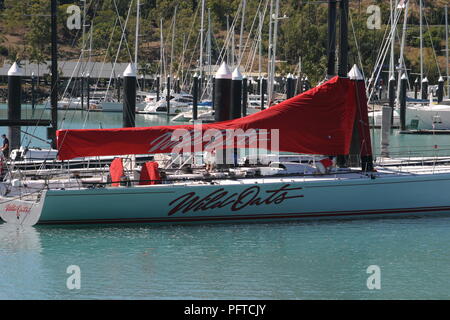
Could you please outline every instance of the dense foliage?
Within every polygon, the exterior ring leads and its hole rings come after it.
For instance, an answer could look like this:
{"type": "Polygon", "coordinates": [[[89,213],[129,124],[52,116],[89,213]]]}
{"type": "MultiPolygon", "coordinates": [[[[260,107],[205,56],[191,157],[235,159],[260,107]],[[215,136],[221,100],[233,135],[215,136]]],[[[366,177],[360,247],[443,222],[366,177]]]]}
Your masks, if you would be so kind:
{"type": "MultiPolygon", "coordinates": [[[[139,59],[142,73],[155,73],[159,68],[161,26],[164,39],[165,61],[167,66],[172,65],[172,73],[179,74],[198,65],[199,47],[200,14],[201,0],[141,0],[141,13],[139,59]],[[176,24],[172,47],[172,35],[175,9],[176,24]],[[172,49],[174,56],[170,57],[172,49]]],[[[277,72],[284,74],[297,71],[300,57],[302,62],[302,71],[314,82],[322,80],[326,69],[327,21],[327,4],[303,0],[281,0],[280,5],[280,16],[286,15],[287,19],[279,20],[277,54],[277,72]]],[[[0,0],[1,20],[0,55],[9,60],[29,59],[39,64],[49,58],[50,51],[50,0],[0,0]]],[[[124,62],[132,60],[134,49],[136,0],[86,0],[87,6],[86,24],[93,24],[92,43],[92,60],[115,62],[119,42],[123,41],[117,60],[124,62]],[[125,24],[129,12],[124,40],[119,26],[125,24]]],[[[389,20],[389,1],[373,0],[356,0],[351,2],[351,15],[349,23],[350,63],[362,63],[364,72],[370,75],[389,20]],[[366,25],[368,16],[367,7],[372,4],[381,6],[382,26],[380,30],[369,30],[366,25]]],[[[424,12],[428,26],[424,26],[425,64],[425,70],[430,80],[435,83],[440,73],[445,73],[446,62],[444,56],[445,43],[444,14],[444,0],[425,1],[426,8],[424,12]]],[[[214,64],[225,41],[228,15],[230,25],[241,5],[241,0],[206,0],[206,7],[210,9],[212,25],[213,64],[214,64]]],[[[79,5],[83,11],[83,1],[59,0],[58,22],[59,52],[62,59],[78,59],[83,42],[89,44],[89,30],[83,39],[81,30],[70,30],[66,27],[67,9],[72,4],[79,5]]],[[[410,0],[412,12],[408,21],[407,47],[405,53],[410,73],[417,74],[419,66],[418,14],[417,1],[410,0]]],[[[249,55],[258,24],[257,13],[259,6],[264,6],[268,0],[247,0],[243,44],[250,37],[242,62],[256,71],[258,66],[256,53],[254,63],[246,63],[254,57],[249,55]]],[[[268,8],[262,33],[263,71],[267,70],[267,61],[269,22],[268,8]]],[[[235,31],[237,47],[240,28],[240,14],[238,14],[235,31]]],[[[399,23],[398,34],[400,38],[402,18],[399,23]]]]}

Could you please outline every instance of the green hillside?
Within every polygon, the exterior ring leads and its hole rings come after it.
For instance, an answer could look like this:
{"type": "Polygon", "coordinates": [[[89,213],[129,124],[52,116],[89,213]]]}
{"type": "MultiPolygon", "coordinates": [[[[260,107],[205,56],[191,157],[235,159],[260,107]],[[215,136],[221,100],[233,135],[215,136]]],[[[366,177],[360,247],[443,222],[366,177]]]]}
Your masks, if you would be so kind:
{"type": "MultiPolygon", "coordinates": [[[[160,47],[160,20],[163,20],[162,30],[164,39],[165,59],[169,64],[172,48],[172,26],[176,6],[176,23],[173,46],[173,73],[179,73],[195,66],[199,55],[200,0],[171,1],[167,0],[141,0],[141,22],[139,58],[143,72],[152,73],[158,70],[160,47]]],[[[280,4],[280,16],[286,15],[288,19],[279,20],[277,56],[277,72],[283,74],[294,71],[301,56],[303,70],[314,83],[323,78],[326,68],[327,16],[327,4],[316,1],[282,0],[280,4]]],[[[0,60],[16,61],[26,59],[37,61],[49,59],[50,47],[49,41],[50,33],[50,0],[2,0],[0,4],[0,60]]],[[[118,17],[124,26],[132,2],[130,14],[127,24],[126,42],[119,55],[119,62],[128,62],[134,51],[136,1],[126,0],[87,0],[87,24],[93,22],[92,60],[114,62],[121,35],[118,17]]],[[[350,48],[349,63],[358,63],[360,58],[366,74],[371,72],[389,19],[389,1],[365,0],[350,0],[351,14],[349,34],[350,48]],[[379,5],[381,9],[382,25],[380,30],[369,30],[366,25],[368,17],[367,8],[371,4],[379,5]]],[[[432,83],[437,81],[440,72],[445,73],[445,51],[444,6],[448,0],[425,1],[424,13],[428,26],[424,26],[425,62],[426,74],[432,83]]],[[[225,40],[228,15],[231,24],[240,6],[241,0],[206,0],[206,7],[210,8],[213,33],[213,64],[225,40]]],[[[61,59],[72,60],[78,59],[83,41],[80,30],[70,30],[66,27],[67,9],[72,3],[82,7],[82,1],[59,0],[58,20],[59,54],[61,59]]],[[[258,20],[256,13],[260,5],[264,7],[268,0],[246,0],[244,33],[242,42],[247,44],[242,64],[256,72],[258,65],[258,55],[250,55],[258,20]]],[[[412,73],[417,73],[419,66],[419,27],[418,0],[410,0],[412,13],[409,18],[406,54],[407,64],[412,73]]],[[[263,47],[263,70],[267,70],[268,18],[268,13],[262,31],[263,47]]],[[[240,24],[240,13],[237,18],[235,45],[239,44],[240,24]]],[[[401,18],[398,31],[401,37],[401,18]]]]}

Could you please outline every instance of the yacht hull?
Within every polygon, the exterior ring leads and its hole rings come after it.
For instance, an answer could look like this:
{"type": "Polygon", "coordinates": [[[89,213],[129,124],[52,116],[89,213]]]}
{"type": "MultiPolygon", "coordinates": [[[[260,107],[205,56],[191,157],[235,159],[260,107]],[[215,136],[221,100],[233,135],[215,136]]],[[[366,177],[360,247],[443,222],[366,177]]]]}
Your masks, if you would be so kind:
{"type": "MultiPolygon", "coordinates": [[[[450,197],[446,190],[450,190],[450,174],[394,176],[374,178],[364,177],[353,179],[315,179],[308,181],[285,179],[272,182],[268,179],[253,183],[241,181],[217,185],[206,184],[200,185],[185,185],[169,184],[135,187],[118,187],[76,190],[49,190],[41,197],[41,201],[35,205],[36,210],[40,210],[40,215],[28,221],[43,224],[140,223],[154,223],[158,224],[175,223],[232,222],[246,222],[315,219],[345,219],[361,217],[383,217],[433,215],[450,214],[450,197]]],[[[3,200],[0,206],[0,216],[6,221],[16,223],[15,219],[10,219],[12,206],[17,204],[13,201],[7,203],[3,200]],[[6,205],[10,205],[8,212],[6,205]]]]}

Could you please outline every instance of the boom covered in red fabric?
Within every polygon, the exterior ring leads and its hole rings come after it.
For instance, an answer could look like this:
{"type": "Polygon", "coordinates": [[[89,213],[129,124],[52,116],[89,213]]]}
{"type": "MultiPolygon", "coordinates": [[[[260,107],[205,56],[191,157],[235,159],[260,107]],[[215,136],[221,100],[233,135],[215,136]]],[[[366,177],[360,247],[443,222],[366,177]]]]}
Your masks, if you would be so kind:
{"type": "MultiPolygon", "coordinates": [[[[272,134],[268,139],[261,139],[261,135],[258,136],[258,148],[264,148],[269,150],[313,154],[339,155],[349,153],[350,145],[357,106],[356,82],[343,78],[335,77],[321,85],[267,109],[245,117],[233,120],[202,125],[200,130],[202,134],[215,130],[223,133],[235,131],[239,129],[246,132],[253,130],[258,132],[274,130],[278,129],[278,137],[279,145],[273,144],[272,134]]],[[[194,125],[177,125],[171,126],[107,129],[83,129],[57,130],[58,156],[63,160],[79,157],[136,154],[161,153],[171,153],[177,143],[170,140],[175,131],[194,132],[194,125]]],[[[210,141],[204,138],[198,141],[203,149],[210,141]]]]}

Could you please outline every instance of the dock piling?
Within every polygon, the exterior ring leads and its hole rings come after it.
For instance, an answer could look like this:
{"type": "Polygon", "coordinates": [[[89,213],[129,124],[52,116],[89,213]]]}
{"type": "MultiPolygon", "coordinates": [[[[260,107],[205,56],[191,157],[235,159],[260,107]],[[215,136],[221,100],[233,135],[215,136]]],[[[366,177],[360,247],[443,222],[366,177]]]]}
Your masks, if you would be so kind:
{"type": "Polygon", "coordinates": [[[231,111],[231,101],[230,97],[232,78],[232,74],[229,69],[227,63],[223,62],[216,74],[215,79],[215,95],[214,99],[215,117],[215,121],[224,121],[230,119],[231,111]]]}
{"type": "Polygon", "coordinates": [[[249,80],[247,78],[244,74],[242,81],[242,115],[244,118],[247,114],[248,98],[248,85],[247,81],[249,80]]]}
{"type": "Polygon", "coordinates": [[[445,82],[442,76],[441,76],[438,81],[437,99],[438,101],[436,102],[441,103],[443,101],[444,91],[444,82],[445,82]]]}
{"type": "Polygon", "coordinates": [[[399,97],[400,109],[400,128],[403,132],[406,128],[406,98],[407,84],[408,80],[406,74],[403,74],[401,78],[400,85],[400,93],[399,97]]]}
{"type": "Polygon", "coordinates": [[[236,119],[241,117],[242,113],[242,79],[243,79],[242,75],[239,70],[239,66],[237,66],[233,72],[232,74],[231,89],[231,108],[230,119],[236,119]]]}
{"type": "MultiPolygon", "coordinates": [[[[19,121],[21,118],[21,108],[22,82],[23,72],[16,62],[11,66],[8,72],[8,121],[19,121]]],[[[20,148],[21,135],[20,126],[10,125],[8,128],[9,137],[10,141],[10,150],[16,149],[20,148]]]]}
{"type": "Polygon", "coordinates": [[[171,115],[170,114],[170,100],[171,94],[170,96],[171,86],[171,78],[169,74],[167,77],[166,94],[167,112],[167,116],[171,115]]]}
{"type": "Polygon", "coordinates": [[[421,100],[427,100],[428,98],[428,80],[426,76],[422,81],[421,100]]]}
{"type": "Polygon", "coordinates": [[[193,119],[194,121],[197,120],[198,116],[198,75],[196,74],[194,74],[193,79],[193,109],[192,111],[193,115],[193,119]]]}
{"type": "Polygon", "coordinates": [[[33,71],[31,78],[31,102],[32,110],[36,109],[35,108],[36,100],[35,89],[36,79],[33,71]]]}
{"type": "Polygon", "coordinates": [[[136,87],[137,83],[136,72],[134,65],[130,63],[127,67],[123,74],[124,83],[123,106],[123,127],[135,127],[136,93],[136,87]]]}

